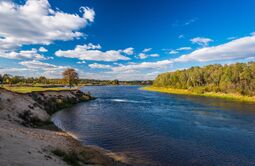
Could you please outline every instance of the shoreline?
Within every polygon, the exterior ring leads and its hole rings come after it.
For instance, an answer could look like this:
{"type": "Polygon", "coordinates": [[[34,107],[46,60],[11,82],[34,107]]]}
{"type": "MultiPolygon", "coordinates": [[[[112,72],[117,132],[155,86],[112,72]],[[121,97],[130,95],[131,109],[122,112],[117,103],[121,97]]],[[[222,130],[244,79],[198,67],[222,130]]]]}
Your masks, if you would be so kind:
{"type": "Polygon", "coordinates": [[[67,132],[59,128],[50,120],[53,114],[78,103],[95,99],[89,95],[78,90],[66,91],[48,91],[34,92],[22,94],[13,92],[0,88],[0,133],[1,131],[0,140],[0,163],[4,165],[23,165],[32,166],[36,164],[39,166],[48,165],[60,166],[71,165],[77,166],[88,165],[122,166],[129,165],[124,163],[125,158],[103,149],[90,146],[82,145],[80,141],[74,138],[67,132]]]}
{"type": "Polygon", "coordinates": [[[181,95],[200,96],[205,97],[217,98],[227,100],[240,102],[255,103],[255,97],[244,96],[237,94],[228,94],[224,93],[206,92],[201,94],[184,89],[165,88],[160,87],[146,86],[139,89],[144,90],[158,92],[171,94],[180,95],[181,95]]]}

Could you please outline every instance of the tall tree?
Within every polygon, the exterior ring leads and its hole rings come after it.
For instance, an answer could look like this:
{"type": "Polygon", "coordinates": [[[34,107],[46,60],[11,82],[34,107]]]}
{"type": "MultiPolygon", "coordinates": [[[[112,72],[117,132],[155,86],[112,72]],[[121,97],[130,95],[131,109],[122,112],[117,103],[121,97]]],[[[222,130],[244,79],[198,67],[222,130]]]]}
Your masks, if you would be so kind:
{"type": "Polygon", "coordinates": [[[77,85],[79,80],[79,76],[77,72],[76,73],[75,69],[69,68],[65,70],[62,74],[63,74],[63,78],[66,83],[68,84],[70,88],[75,85],[77,85]]]}

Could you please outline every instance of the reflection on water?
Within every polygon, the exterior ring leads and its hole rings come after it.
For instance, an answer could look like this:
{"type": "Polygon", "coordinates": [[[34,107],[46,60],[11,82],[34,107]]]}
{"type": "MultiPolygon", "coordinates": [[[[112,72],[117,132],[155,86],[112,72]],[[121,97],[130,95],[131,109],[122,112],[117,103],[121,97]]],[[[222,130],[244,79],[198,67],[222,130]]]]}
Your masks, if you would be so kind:
{"type": "Polygon", "coordinates": [[[251,104],[227,101],[219,99],[201,97],[174,95],[139,90],[137,86],[94,86],[92,87],[84,87],[83,91],[89,91],[98,98],[96,100],[80,104],[70,109],[57,113],[53,118],[54,122],[63,129],[72,133],[85,144],[94,145],[110,150],[117,153],[124,154],[130,158],[132,164],[137,165],[255,165],[255,131],[254,127],[255,121],[255,105],[251,104]]]}

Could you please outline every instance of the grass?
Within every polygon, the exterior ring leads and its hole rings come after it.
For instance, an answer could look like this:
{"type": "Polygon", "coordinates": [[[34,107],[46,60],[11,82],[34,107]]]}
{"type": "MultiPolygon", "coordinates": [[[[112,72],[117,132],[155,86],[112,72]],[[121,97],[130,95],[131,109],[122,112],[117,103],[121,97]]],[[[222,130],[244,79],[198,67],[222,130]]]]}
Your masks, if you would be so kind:
{"type": "Polygon", "coordinates": [[[184,89],[180,89],[168,88],[158,87],[149,86],[141,88],[143,90],[154,91],[159,92],[172,94],[185,95],[203,96],[208,97],[212,97],[224,99],[237,101],[246,102],[255,102],[255,97],[245,96],[238,94],[231,94],[223,93],[209,92],[199,93],[184,89]]]}
{"type": "Polygon", "coordinates": [[[77,155],[78,154],[76,154],[73,152],[66,152],[60,149],[56,149],[52,151],[53,154],[60,157],[68,164],[72,166],[80,166],[79,160],[80,160],[77,155]]]}
{"type": "Polygon", "coordinates": [[[36,128],[49,130],[54,131],[62,131],[50,120],[46,120],[48,121],[39,121],[34,124],[36,128]]]}
{"type": "Polygon", "coordinates": [[[3,88],[4,88],[11,91],[21,93],[27,93],[41,91],[50,91],[48,90],[56,91],[67,90],[66,88],[60,87],[49,88],[37,87],[20,86],[3,86],[3,88]]]}
{"type": "Polygon", "coordinates": [[[86,152],[85,154],[85,151],[77,153],[79,152],[76,152],[72,151],[68,152],[64,151],[58,148],[51,151],[54,155],[55,155],[59,157],[68,164],[72,166],[76,166],[85,165],[83,164],[88,165],[94,165],[94,163],[89,161],[89,157],[88,159],[86,152]]]}

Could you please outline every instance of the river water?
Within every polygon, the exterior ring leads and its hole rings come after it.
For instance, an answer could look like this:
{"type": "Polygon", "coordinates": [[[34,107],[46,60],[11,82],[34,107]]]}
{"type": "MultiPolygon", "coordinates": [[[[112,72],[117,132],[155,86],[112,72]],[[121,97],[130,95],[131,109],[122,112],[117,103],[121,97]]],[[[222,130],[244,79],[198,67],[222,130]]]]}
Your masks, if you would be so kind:
{"type": "Polygon", "coordinates": [[[98,99],[91,101],[79,104],[73,107],[57,113],[53,117],[54,123],[64,130],[74,134],[83,144],[98,146],[116,153],[124,155],[129,159],[131,164],[140,166],[145,165],[161,166],[182,165],[204,165],[208,166],[213,165],[255,165],[255,104],[236,102],[219,99],[193,96],[175,95],[139,90],[140,86],[89,86],[81,89],[90,93],[98,99]]]}

